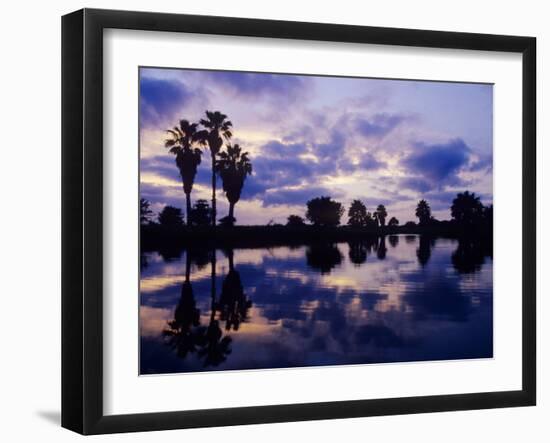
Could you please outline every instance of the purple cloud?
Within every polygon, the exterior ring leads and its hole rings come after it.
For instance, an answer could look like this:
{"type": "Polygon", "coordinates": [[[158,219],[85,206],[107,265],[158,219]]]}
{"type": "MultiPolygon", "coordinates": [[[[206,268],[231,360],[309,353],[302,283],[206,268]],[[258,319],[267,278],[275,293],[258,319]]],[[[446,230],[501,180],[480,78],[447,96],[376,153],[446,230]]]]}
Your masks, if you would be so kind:
{"type": "Polygon", "coordinates": [[[392,131],[396,127],[405,120],[405,117],[399,115],[395,115],[384,113],[374,115],[371,119],[361,118],[356,118],[354,124],[356,130],[362,135],[366,137],[380,137],[385,135],[392,131]]]}
{"type": "Polygon", "coordinates": [[[190,91],[180,82],[148,78],[141,75],[140,80],[140,127],[157,125],[163,122],[165,118],[172,116],[176,110],[180,108],[193,97],[194,93],[190,91]]]}
{"type": "Polygon", "coordinates": [[[263,205],[296,205],[305,206],[308,200],[324,195],[329,196],[336,199],[342,197],[343,195],[342,191],[335,189],[330,189],[320,186],[311,186],[295,189],[286,189],[278,190],[275,192],[267,193],[262,200],[263,205]]]}
{"type": "Polygon", "coordinates": [[[408,177],[400,181],[401,185],[417,191],[425,192],[430,189],[438,188],[440,189],[446,186],[455,186],[465,184],[457,175],[461,170],[467,166],[470,160],[471,150],[462,139],[453,139],[446,143],[429,145],[422,143],[414,143],[415,151],[406,157],[401,161],[401,165],[413,177],[408,177]]]}
{"type": "Polygon", "coordinates": [[[242,72],[222,71],[212,71],[207,74],[214,81],[226,85],[236,94],[241,97],[250,98],[257,100],[261,95],[266,95],[289,102],[294,101],[303,96],[305,92],[309,89],[309,78],[304,76],[242,72]]]}

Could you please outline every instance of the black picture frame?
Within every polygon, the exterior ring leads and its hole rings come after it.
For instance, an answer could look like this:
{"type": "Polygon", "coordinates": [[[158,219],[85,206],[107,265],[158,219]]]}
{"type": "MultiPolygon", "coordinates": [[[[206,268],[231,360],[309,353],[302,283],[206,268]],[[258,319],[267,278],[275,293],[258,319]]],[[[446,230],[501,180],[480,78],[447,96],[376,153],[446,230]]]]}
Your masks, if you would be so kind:
{"type": "Polygon", "coordinates": [[[525,37],[279,21],[221,17],[84,9],[62,17],[62,426],[83,434],[94,434],[293,421],[524,406],[536,405],[536,102],[536,38],[525,37]],[[522,54],[523,73],[522,122],[523,187],[522,282],[522,389],[514,391],[466,393],[461,394],[263,406],[106,416],[103,412],[103,345],[102,341],[103,311],[102,287],[103,201],[102,161],[103,113],[103,30],[108,28],[290,39],[509,52],[522,54]]]}

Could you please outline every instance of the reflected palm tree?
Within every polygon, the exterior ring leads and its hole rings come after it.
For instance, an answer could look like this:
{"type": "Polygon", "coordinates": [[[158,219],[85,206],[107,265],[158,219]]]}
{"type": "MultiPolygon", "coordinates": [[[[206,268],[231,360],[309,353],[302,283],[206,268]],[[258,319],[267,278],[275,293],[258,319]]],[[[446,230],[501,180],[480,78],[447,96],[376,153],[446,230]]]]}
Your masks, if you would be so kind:
{"type": "Polygon", "coordinates": [[[380,237],[379,242],[377,248],[377,257],[379,260],[383,260],[386,258],[387,250],[386,244],[385,240],[386,238],[387,237],[384,236],[380,237]]]}
{"type": "Polygon", "coordinates": [[[388,238],[390,244],[392,248],[394,248],[398,246],[399,242],[399,236],[395,235],[390,235],[388,238]]]}
{"type": "Polygon", "coordinates": [[[321,272],[321,274],[329,274],[332,269],[341,264],[342,260],[342,255],[337,245],[330,243],[314,243],[307,248],[306,253],[306,258],[308,266],[321,272]]]}
{"type": "Polygon", "coordinates": [[[418,261],[421,266],[425,266],[428,262],[431,256],[431,251],[435,243],[435,238],[424,235],[420,235],[419,242],[419,246],[417,249],[416,253],[418,261]]]}
{"type": "Polygon", "coordinates": [[[219,321],[215,319],[216,311],[216,251],[213,245],[211,255],[211,297],[210,318],[208,327],[202,328],[199,332],[199,336],[197,342],[200,348],[198,351],[198,356],[203,359],[203,366],[217,366],[225,361],[231,352],[230,346],[232,341],[231,336],[223,336],[223,333],[219,325],[219,321]]]}
{"type": "Polygon", "coordinates": [[[368,254],[368,250],[366,245],[364,241],[348,241],[349,251],[348,255],[351,262],[358,267],[366,262],[368,254]]]}
{"type": "Polygon", "coordinates": [[[207,328],[203,329],[202,333],[199,337],[198,342],[200,348],[198,351],[198,356],[204,359],[203,364],[204,367],[211,366],[217,366],[226,361],[227,357],[231,352],[231,348],[230,347],[232,340],[230,336],[224,336],[217,320],[212,319],[207,328]]]}
{"type": "Polygon", "coordinates": [[[220,315],[220,319],[225,321],[225,329],[228,331],[232,329],[236,332],[239,328],[240,324],[248,319],[248,311],[253,303],[245,296],[240,274],[234,269],[233,250],[231,249],[227,251],[229,263],[229,271],[223,282],[220,299],[217,305],[220,315]]]}
{"type": "Polygon", "coordinates": [[[168,327],[163,331],[163,335],[168,338],[168,342],[173,349],[175,349],[178,356],[184,359],[188,354],[197,351],[197,336],[196,332],[193,328],[199,326],[200,322],[200,310],[196,308],[196,304],[190,278],[191,257],[187,253],[186,262],[186,269],[185,280],[182,286],[180,299],[174,313],[174,319],[168,323],[168,327]]]}

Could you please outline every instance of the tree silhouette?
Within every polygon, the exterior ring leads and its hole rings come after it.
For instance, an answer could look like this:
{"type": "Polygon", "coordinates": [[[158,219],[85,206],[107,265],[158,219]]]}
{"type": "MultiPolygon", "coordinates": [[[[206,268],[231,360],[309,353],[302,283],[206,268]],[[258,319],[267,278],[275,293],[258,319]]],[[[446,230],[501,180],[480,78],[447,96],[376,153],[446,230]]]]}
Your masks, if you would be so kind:
{"type": "Polygon", "coordinates": [[[460,226],[469,227],[479,224],[482,220],[484,212],[484,208],[479,197],[472,193],[466,191],[463,193],[459,193],[452,203],[451,210],[451,216],[460,226]]]}
{"type": "Polygon", "coordinates": [[[483,214],[483,219],[486,224],[491,227],[492,227],[493,223],[493,206],[491,203],[491,205],[484,207],[483,214]]]}
{"type": "Polygon", "coordinates": [[[419,219],[419,223],[420,225],[424,225],[429,224],[429,223],[431,219],[431,209],[427,201],[423,199],[422,198],[417,205],[416,209],[415,214],[419,219]]]}
{"type": "Polygon", "coordinates": [[[247,176],[252,174],[252,166],[247,152],[242,152],[241,147],[237,144],[226,144],[226,151],[221,151],[216,165],[216,169],[222,180],[223,188],[229,203],[228,224],[234,224],[235,220],[234,213],[234,207],[240,198],[242,189],[247,176]]]}
{"type": "Polygon", "coordinates": [[[297,227],[298,226],[304,226],[305,224],[304,219],[301,217],[297,215],[289,215],[287,219],[287,226],[297,227]]]}
{"type": "Polygon", "coordinates": [[[150,223],[153,212],[150,208],[150,202],[144,198],[140,198],[140,224],[142,225],[150,223]]]}
{"type": "Polygon", "coordinates": [[[379,204],[375,212],[376,216],[376,217],[380,225],[380,226],[384,227],[385,225],[385,220],[387,216],[387,212],[385,206],[381,204],[379,204]]]}
{"type": "Polygon", "coordinates": [[[391,227],[397,227],[399,224],[399,220],[395,217],[391,217],[388,223],[388,226],[391,227]]]}
{"type": "Polygon", "coordinates": [[[180,209],[172,206],[168,205],[163,208],[158,217],[158,220],[161,225],[166,227],[183,226],[183,217],[180,209]]]}
{"type": "Polygon", "coordinates": [[[366,216],[366,226],[372,228],[377,228],[378,226],[378,222],[375,217],[372,216],[370,212],[367,211],[366,216]]]}
{"type": "Polygon", "coordinates": [[[190,196],[193,186],[198,166],[201,162],[202,151],[196,146],[201,146],[205,144],[206,131],[198,131],[198,125],[185,120],[180,120],[179,125],[166,131],[172,136],[165,141],[165,147],[169,148],[169,151],[176,156],[175,160],[182,179],[184,192],[186,197],[187,224],[190,225],[191,201],[190,196]]]}
{"type": "Polygon", "coordinates": [[[312,199],[307,202],[307,207],[306,218],[312,222],[315,226],[338,226],[340,223],[340,219],[344,211],[344,209],[340,202],[333,201],[329,196],[323,196],[312,199]]]}
{"type": "Polygon", "coordinates": [[[205,226],[211,224],[211,216],[212,210],[209,205],[207,201],[203,199],[198,199],[194,205],[189,216],[192,225],[197,226],[205,226]]]}
{"type": "Polygon", "coordinates": [[[359,200],[353,200],[348,211],[348,225],[355,227],[362,227],[366,226],[367,222],[367,210],[365,205],[359,200]]]}
{"type": "Polygon", "coordinates": [[[218,111],[205,111],[206,119],[201,119],[200,122],[206,129],[207,134],[206,139],[211,153],[212,169],[211,173],[212,195],[212,207],[211,220],[212,226],[215,226],[217,213],[216,206],[216,158],[222,146],[224,138],[227,142],[232,136],[231,127],[232,129],[232,122],[228,120],[226,115],[218,111]]]}

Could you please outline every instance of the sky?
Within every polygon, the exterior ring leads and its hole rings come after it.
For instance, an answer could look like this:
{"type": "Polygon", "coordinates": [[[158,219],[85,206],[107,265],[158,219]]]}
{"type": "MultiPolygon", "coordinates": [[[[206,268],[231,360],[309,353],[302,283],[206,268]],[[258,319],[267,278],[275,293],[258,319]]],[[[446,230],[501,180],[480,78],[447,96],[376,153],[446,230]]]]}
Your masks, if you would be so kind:
{"type": "MultiPolygon", "coordinates": [[[[343,204],[346,211],[341,221],[347,223],[347,211],[354,198],[363,201],[371,212],[380,204],[385,204],[389,217],[395,216],[401,222],[416,221],[414,210],[420,198],[428,201],[435,217],[441,220],[450,219],[450,206],[457,193],[468,190],[479,195],[484,204],[492,204],[493,86],[486,84],[318,76],[154,68],[141,68],[140,73],[140,196],[150,201],[152,210],[157,214],[166,204],[185,209],[185,197],[174,157],[164,146],[166,130],[176,126],[181,118],[198,123],[207,110],[225,113],[234,125],[232,143],[238,143],[249,155],[254,172],[246,179],[241,198],[235,209],[237,224],[285,223],[289,214],[305,216],[307,200],[315,197],[329,196],[343,204]]],[[[205,148],[190,198],[210,200],[210,152],[205,148]]],[[[227,214],[228,204],[218,179],[218,219],[227,214]]]]}

